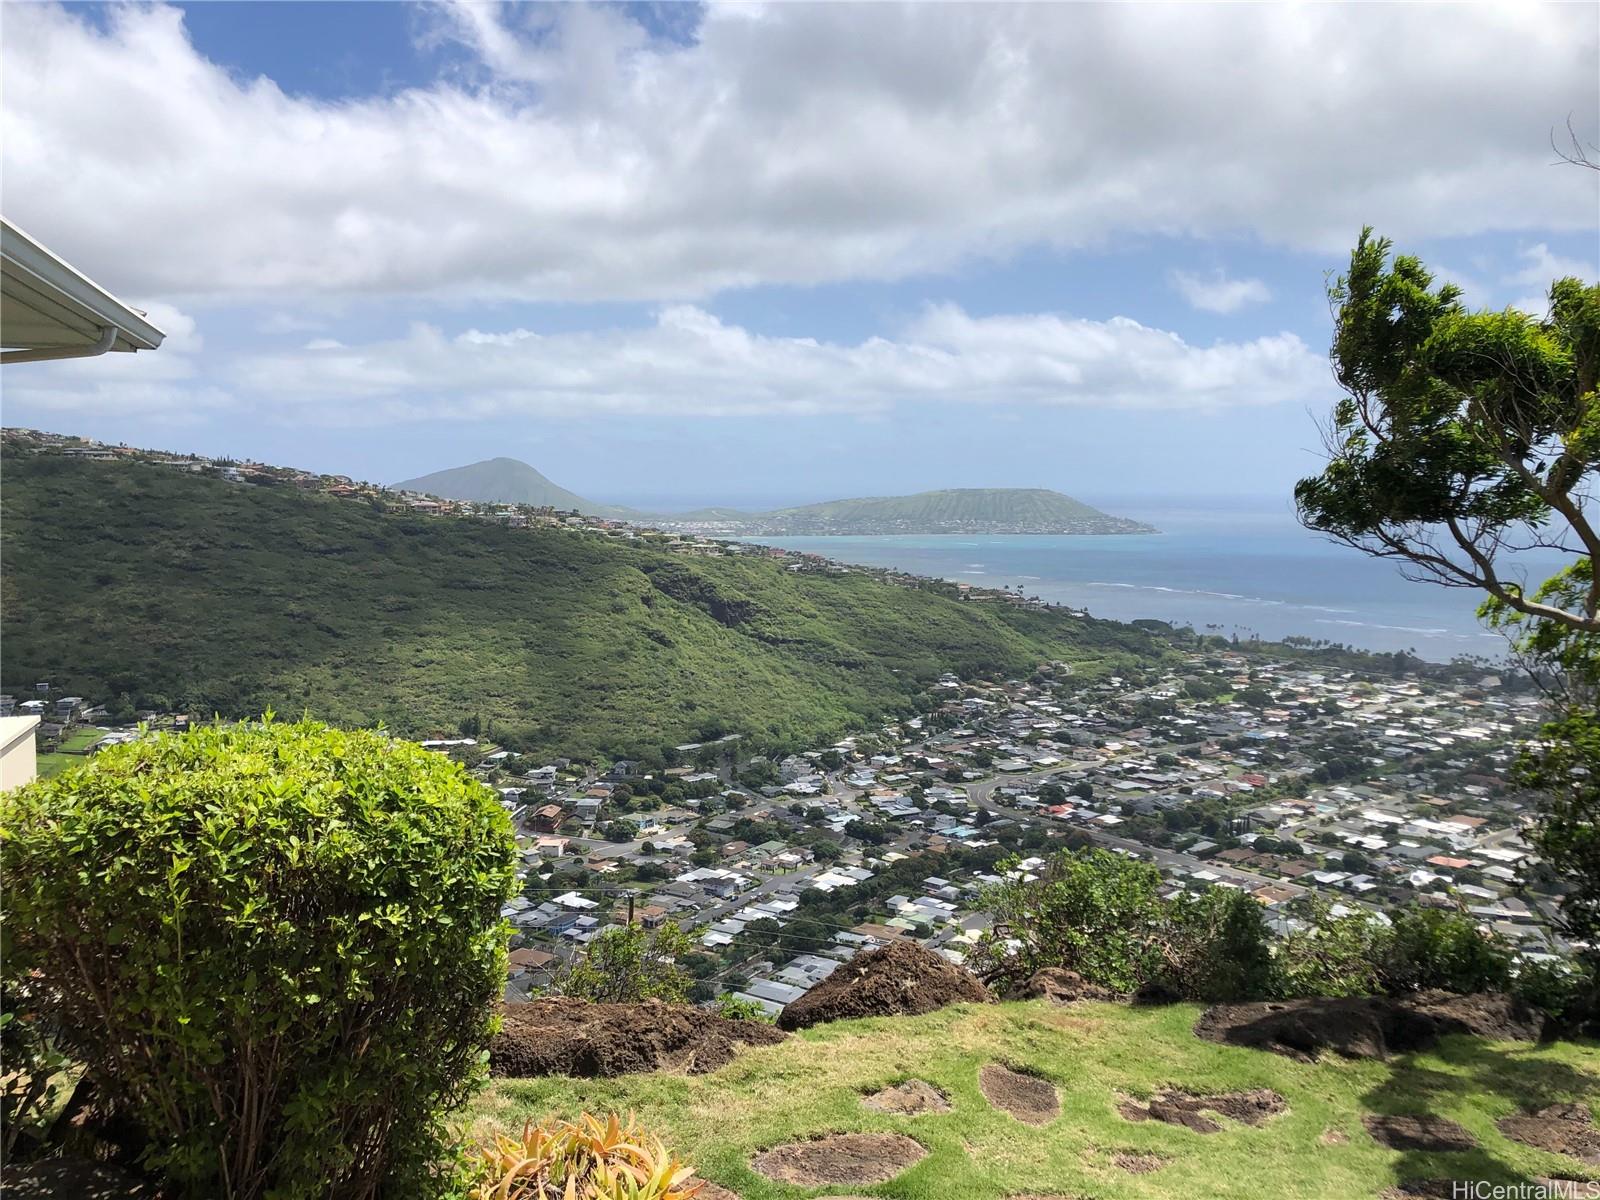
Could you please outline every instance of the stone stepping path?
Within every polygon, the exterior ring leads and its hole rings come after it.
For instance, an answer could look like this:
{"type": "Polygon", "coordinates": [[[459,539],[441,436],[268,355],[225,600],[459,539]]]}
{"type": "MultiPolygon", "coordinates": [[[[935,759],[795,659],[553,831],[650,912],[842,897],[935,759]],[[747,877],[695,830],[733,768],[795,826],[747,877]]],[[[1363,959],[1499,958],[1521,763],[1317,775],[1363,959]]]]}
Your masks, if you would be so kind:
{"type": "Polygon", "coordinates": [[[1045,1079],[1019,1072],[998,1063],[989,1063],[982,1067],[979,1076],[980,1089],[991,1104],[1028,1125],[1042,1126],[1057,1118],[1061,1111],[1059,1095],[1055,1086],[1045,1079]]]}
{"type": "Polygon", "coordinates": [[[1569,1155],[1591,1164],[1600,1163],[1600,1129],[1596,1128],[1590,1109],[1580,1104],[1555,1104],[1530,1113],[1523,1113],[1504,1118],[1497,1122],[1497,1128],[1509,1139],[1549,1152],[1569,1155]]]}
{"type": "Polygon", "coordinates": [[[1363,1116],[1363,1124],[1376,1141],[1391,1149],[1413,1151],[1465,1151],[1478,1147],[1477,1138],[1456,1122],[1431,1114],[1407,1115],[1370,1115],[1363,1116]]]}
{"type": "Polygon", "coordinates": [[[835,1185],[858,1186],[877,1184],[889,1180],[926,1156],[927,1149],[909,1136],[890,1133],[845,1133],[777,1146],[757,1154],[752,1161],[752,1168],[770,1179],[806,1187],[835,1185]]]}
{"type": "Polygon", "coordinates": [[[1125,1098],[1118,1104],[1118,1112],[1127,1120],[1137,1122],[1155,1120],[1189,1129],[1200,1134],[1220,1133],[1224,1127],[1214,1118],[1218,1116],[1254,1127],[1288,1110],[1288,1104],[1281,1095],[1269,1089],[1258,1089],[1232,1093],[1196,1094],[1170,1089],[1159,1093],[1146,1104],[1125,1098]]]}

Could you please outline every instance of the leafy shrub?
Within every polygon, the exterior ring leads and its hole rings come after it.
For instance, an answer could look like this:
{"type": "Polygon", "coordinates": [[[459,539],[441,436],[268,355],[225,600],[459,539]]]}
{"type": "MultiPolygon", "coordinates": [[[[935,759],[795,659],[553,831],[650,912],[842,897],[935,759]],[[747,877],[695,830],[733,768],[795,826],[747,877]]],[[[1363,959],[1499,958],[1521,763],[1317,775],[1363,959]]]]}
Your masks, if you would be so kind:
{"type": "Polygon", "coordinates": [[[1461,993],[1508,990],[1511,980],[1512,950],[1499,938],[1481,931],[1477,923],[1463,914],[1433,909],[1413,909],[1395,916],[1383,944],[1384,953],[1377,967],[1380,989],[1391,994],[1436,988],[1461,993]]]}
{"type": "Polygon", "coordinates": [[[717,997],[714,1006],[715,1013],[723,1019],[760,1021],[772,1023],[773,1018],[764,1007],[755,1001],[724,993],[717,997]]]}
{"type": "Polygon", "coordinates": [[[1379,963],[1386,950],[1389,927],[1364,910],[1335,916],[1328,901],[1314,900],[1301,926],[1283,938],[1278,947],[1275,991],[1283,998],[1369,995],[1380,991],[1379,963]]]}
{"type": "Polygon", "coordinates": [[[584,960],[575,965],[555,989],[562,994],[596,1002],[627,1003],[653,998],[669,1002],[684,1002],[692,979],[679,962],[694,950],[694,942],[675,924],[669,921],[651,931],[637,925],[607,929],[591,940],[584,960]]]}
{"type": "MultiPolygon", "coordinates": [[[[1123,992],[1154,991],[1186,998],[1210,1000],[1237,999],[1262,992],[1272,965],[1260,906],[1247,895],[1222,889],[1164,900],[1162,876],[1154,866],[1101,849],[1061,853],[1049,862],[1036,879],[1011,878],[987,890],[983,899],[994,915],[993,933],[978,947],[974,967],[1005,990],[1045,967],[1071,968],[1089,981],[1123,992]]],[[[1014,862],[1001,864],[1001,870],[1014,869],[1014,862]]]]}
{"type": "Polygon", "coordinates": [[[1284,939],[1279,948],[1277,991],[1282,996],[1348,996],[1374,994],[1402,995],[1420,990],[1439,989],[1461,993],[1511,990],[1514,978],[1512,949],[1499,937],[1484,930],[1463,912],[1417,908],[1398,911],[1387,922],[1363,910],[1335,916],[1326,901],[1312,905],[1301,929],[1284,939]]]}
{"type": "Polygon", "coordinates": [[[14,957],[7,969],[33,969],[59,1011],[63,1039],[107,1094],[124,1103],[153,1139],[152,1165],[191,1191],[241,1200],[428,1195],[438,1189],[445,1116],[478,1081],[504,975],[506,932],[498,913],[514,882],[514,841],[496,796],[447,759],[377,733],[340,731],[312,721],[277,723],[264,722],[155,736],[106,750],[81,768],[0,798],[5,919],[14,957]]]}
{"type": "Polygon", "coordinates": [[[625,1127],[614,1113],[604,1123],[585,1113],[576,1121],[525,1125],[520,1138],[500,1134],[480,1144],[472,1156],[480,1178],[471,1200],[690,1200],[704,1185],[689,1182],[694,1172],[671,1155],[659,1140],[640,1131],[631,1117],[625,1127]]]}
{"type": "Polygon", "coordinates": [[[1238,1000],[1267,994],[1272,986],[1274,964],[1261,904],[1241,890],[1215,888],[1197,896],[1185,892],[1169,903],[1169,933],[1163,964],[1149,984],[1192,999],[1210,1002],[1238,1000]]]}
{"type": "Polygon", "coordinates": [[[25,977],[8,977],[0,982],[0,1064],[0,1161],[10,1159],[21,1138],[29,1134],[38,1134],[46,1113],[58,1102],[63,1074],[74,1066],[60,1050],[53,1008],[40,1006],[38,982],[25,977]]]}
{"type": "Polygon", "coordinates": [[[1549,1014],[1561,1025],[1572,1030],[1588,1029],[1591,1034],[1600,1023],[1600,1005],[1597,1001],[1596,980],[1592,964],[1583,957],[1568,960],[1521,961],[1516,965],[1510,988],[1513,994],[1549,1014]]]}

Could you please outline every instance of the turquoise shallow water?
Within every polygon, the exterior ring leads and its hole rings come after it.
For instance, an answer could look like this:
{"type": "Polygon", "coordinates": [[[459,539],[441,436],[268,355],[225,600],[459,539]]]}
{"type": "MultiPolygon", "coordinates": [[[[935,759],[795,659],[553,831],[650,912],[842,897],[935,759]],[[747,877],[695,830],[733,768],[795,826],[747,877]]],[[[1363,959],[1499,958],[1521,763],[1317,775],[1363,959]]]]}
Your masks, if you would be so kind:
{"type": "MultiPolygon", "coordinates": [[[[1478,593],[1405,580],[1396,564],[1374,559],[1305,531],[1285,512],[1253,510],[1159,509],[1142,511],[1118,508],[1118,513],[1151,523],[1163,532],[1152,535],[1072,536],[928,536],[767,538],[763,542],[855,563],[900,569],[988,587],[1022,585],[1027,594],[1085,609],[1097,616],[1121,620],[1156,618],[1206,631],[1276,639],[1298,634],[1372,650],[1412,650],[1427,659],[1443,662],[1462,654],[1499,658],[1505,650],[1504,638],[1484,628],[1475,617],[1478,593]]],[[[1542,579],[1557,568],[1555,555],[1523,559],[1528,576],[1542,579]]]]}

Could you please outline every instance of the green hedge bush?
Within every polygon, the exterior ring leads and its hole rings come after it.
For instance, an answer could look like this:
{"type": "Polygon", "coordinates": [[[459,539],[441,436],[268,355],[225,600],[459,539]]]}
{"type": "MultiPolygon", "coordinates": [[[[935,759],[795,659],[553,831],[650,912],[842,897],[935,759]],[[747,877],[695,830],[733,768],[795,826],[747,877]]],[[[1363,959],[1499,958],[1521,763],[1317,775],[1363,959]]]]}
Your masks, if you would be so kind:
{"type": "Polygon", "coordinates": [[[1092,849],[1055,855],[1030,880],[1015,873],[1015,860],[1003,861],[997,869],[1011,876],[983,892],[983,903],[993,914],[993,930],[976,948],[970,965],[1003,992],[1016,987],[1042,967],[1065,967],[1098,984],[1122,992],[1212,1001],[1245,999],[1267,990],[1272,967],[1268,933],[1260,905],[1244,893],[1223,889],[1165,899],[1166,884],[1155,866],[1104,850],[1092,849]]]}
{"type": "Polygon", "coordinates": [[[154,1139],[150,1165],[193,1194],[244,1200],[428,1196],[445,1188],[449,1155],[444,1117],[479,1081],[504,979],[506,932],[499,910],[514,886],[514,839],[498,797],[446,758],[377,733],[340,731],[312,721],[277,723],[206,727],[107,749],[81,768],[0,798],[0,857],[11,970],[31,970],[54,994],[66,1043],[101,1086],[123,1101],[154,1139]]]}

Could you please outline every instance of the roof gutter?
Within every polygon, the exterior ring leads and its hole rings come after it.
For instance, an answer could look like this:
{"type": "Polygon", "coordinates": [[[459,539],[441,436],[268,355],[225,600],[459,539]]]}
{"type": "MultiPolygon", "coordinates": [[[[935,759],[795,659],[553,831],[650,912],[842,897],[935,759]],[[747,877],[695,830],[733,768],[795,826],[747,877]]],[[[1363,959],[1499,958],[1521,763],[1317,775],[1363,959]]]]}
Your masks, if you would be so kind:
{"type": "Polygon", "coordinates": [[[103,326],[99,339],[92,345],[80,347],[62,347],[0,351],[0,365],[27,362],[94,357],[102,355],[110,351],[121,331],[114,325],[103,326]]]}

